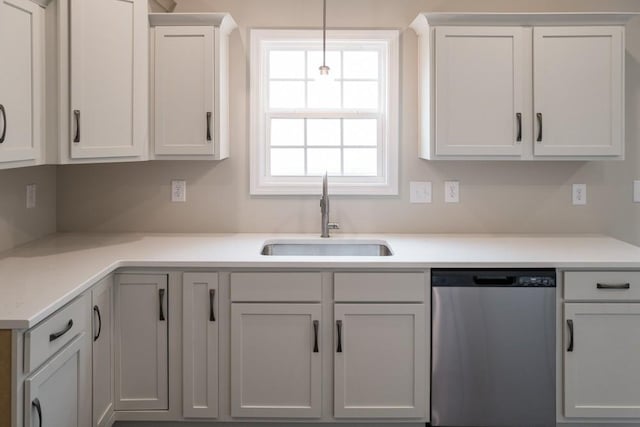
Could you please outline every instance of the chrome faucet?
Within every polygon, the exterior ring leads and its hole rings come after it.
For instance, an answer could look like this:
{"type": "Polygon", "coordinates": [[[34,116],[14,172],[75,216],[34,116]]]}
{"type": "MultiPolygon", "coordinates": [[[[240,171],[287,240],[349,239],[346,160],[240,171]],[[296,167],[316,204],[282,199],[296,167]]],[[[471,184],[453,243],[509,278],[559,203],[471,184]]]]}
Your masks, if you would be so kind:
{"type": "Polygon", "coordinates": [[[330,238],[329,230],[335,229],[339,229],[339,225],[336,223],[329,223],[329,207],[328,184],[328,175],[326,172],[323,179],[322,198],[320,199],[321,217],[321,238],[330,238]]]}

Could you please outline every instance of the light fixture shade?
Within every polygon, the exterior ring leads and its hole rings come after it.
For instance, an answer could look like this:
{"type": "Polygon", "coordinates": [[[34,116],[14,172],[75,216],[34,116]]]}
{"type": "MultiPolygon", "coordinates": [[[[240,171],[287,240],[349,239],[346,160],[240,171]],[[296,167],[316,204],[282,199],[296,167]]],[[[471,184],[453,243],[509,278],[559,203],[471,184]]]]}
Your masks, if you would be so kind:
{"type": "Polygon", "coordinates": [[[330,69],[330,67],[326,65],[323,65],[319,67],[320,75],[325,76],[329,75],[330,69]]]}

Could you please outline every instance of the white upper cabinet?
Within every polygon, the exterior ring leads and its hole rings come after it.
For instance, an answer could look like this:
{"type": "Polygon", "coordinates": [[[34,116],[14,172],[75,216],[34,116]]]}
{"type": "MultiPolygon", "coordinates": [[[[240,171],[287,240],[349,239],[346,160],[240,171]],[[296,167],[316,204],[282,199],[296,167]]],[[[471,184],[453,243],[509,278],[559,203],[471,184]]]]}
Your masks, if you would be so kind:
{"type": "Polygon", "coordinates": [[[420,14],[411,26],[419,34],[421,118],[420,157],[427,159],[462,160],[587,160],[624,158],[624,25],[633,15],[620,14],[420,14]]]}
{"type": "Polygon", "coordinates": [[[525,70],[527,65],[526,54],[529,47],[526,42],[526,31],[520,27],[440,27],[435,29],[435,46],[436,88],[435,92],[436,112],[435,135],[437,155],[497,155],[520,156],[522,152],[523,133],[522,120],[525,109],[525,70]]]}
{"type": "Polygon", "coordinates": [[[69,0],[70,74],[69,78],[71,101],[69,111],[69,139],[62,142],[64,151],[67,143],[70,147],[70,159],[97,159],[108,158],[116,161],[143,159],[147,152],[148,106],[148,61],[147,0],[69,0]]]}
{"type": "Polygon", "coordinates": [[[623,93],[624,81],[624,31],[622,27],[542,27],[533,29],[534,69],[534,110],[536,117],[534,154],[537,156],[622,156],[624,147],[623,93]]]}
{"type": "Polygon", "coordinates": [[[228,65],[228,35],[237,26],[230,15],[214,13],[202,14],[172,14],[150,14],[151,33],[152,91],[153,101],[151,121],[152,137],[152,151],[156,159],[195,158],[223,159],[229,156],[228,65]]]}
{"type": "Polygon", "coordinates": [[[29,0],[0,0],[0,84],[0,169],[10,167],[40,164],[42,157],[41,149],[42,145],[44,97],[44,8],[29,0]]]}

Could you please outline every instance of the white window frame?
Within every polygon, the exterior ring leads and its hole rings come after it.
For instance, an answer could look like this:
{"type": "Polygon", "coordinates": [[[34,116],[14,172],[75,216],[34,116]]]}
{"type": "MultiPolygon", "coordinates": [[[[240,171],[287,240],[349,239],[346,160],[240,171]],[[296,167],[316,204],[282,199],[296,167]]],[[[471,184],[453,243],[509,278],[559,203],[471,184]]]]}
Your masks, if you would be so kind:
{"type": "MultiPolygon", "coordinates": [[[[380,78],[383,85],[380,113],[379,135],[381,140],[378,146],[378,177],[329,176],[330,193],[340,195],[398,195],[399,145],[399,43],[400,32],[396,30],[328,30],[327,35],[327,49],[357,40],[378,45],[382,49],[381,62],[381,70],[380,78]]],[[[268,124],[266,106],[268,93],[267,70],[267,58],[268,48],[274,45],[292,48],[297,42],[305,47],[316,43],[321,46],[322,32],[318,30],[284,30],[252,29],[250,33],[251,52],[250,57],[250,191],[250,195],[306,195],[321,194],[321,177],[313,176],[269,176],[268,171],[268,124]]],[[[316,118],[332,118],[331,110],[320,110],[316,113],[305,109],[300,112],[301,117],[316,118]]],[[[277,111],[272,111],[269,117],[278,117],[277,111]]],[[[359,114],[371,112],[363,109],[359,114]]],[[[342,116],[346,113],[342,112],[338,116],[342,116]]]]}

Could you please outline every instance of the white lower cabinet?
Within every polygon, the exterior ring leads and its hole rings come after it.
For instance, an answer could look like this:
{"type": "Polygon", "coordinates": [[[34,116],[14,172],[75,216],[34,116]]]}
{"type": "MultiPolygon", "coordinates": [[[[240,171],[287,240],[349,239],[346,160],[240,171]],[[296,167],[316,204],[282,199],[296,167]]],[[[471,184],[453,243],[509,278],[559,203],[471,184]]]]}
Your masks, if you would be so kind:
{"type": "Polygon", "coordinates": [[[236,417],[281,418],[319,418],[321,414],[321,358],[322,344],[320,340],[321,304],[271,303],[232,303],[231,308],[231,416],[236,417]]]}
{"type": "Polygon", "coordinates": [[[114,382],[113,377],[114,369],[113,346],[113,276],[108,276],[93,287],[92,291],[93,333],[92,337],[93,345],[92,361],[93,397],[93,427],[99,427],[110,426],[114,410],[114,382]]]}
{"type": "Polygon", "coordinates": [[[640,303],[564,303],[564,415],[569,418],[573,417],[594,418],[640,418],[640,371],[637,364],[640,359],[640,303]]]}
{"type": "Polygon", "coordinates": [[[83,332],[72,341],[39,369],[25,380],[24,409],[24,426],[29,427],[85,427],[91,425],[91,415],[90,364],[90,348],[88,344],[89,336],[83,332]]]}
{"type": "Polygon", "coordinates": [[[427,335],[424,304],[335,304],[334,311],[335,315],[334,400],[334,417],[341,418],[421,418],[426,416],[427,409],[426,386],[427,335]]]}
{"type": "Polygon", "coordinates": [[[168,410],[168,302],[167,285],[168,279],[166,274],[116,274],[115,292],[115,411],[160,410],[168,410]]]}
{"type": "Polygon", "coordinates": [[[218,273],[183,273],[183,334],[182,339],[183,359],[183,417],[188,418],[216,418],[218,414],[218,339],[219,329],[218,302],[219,298],[218,287],[218,273]]]}

